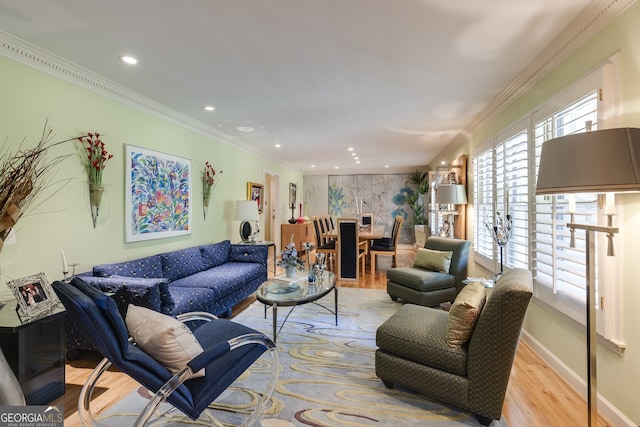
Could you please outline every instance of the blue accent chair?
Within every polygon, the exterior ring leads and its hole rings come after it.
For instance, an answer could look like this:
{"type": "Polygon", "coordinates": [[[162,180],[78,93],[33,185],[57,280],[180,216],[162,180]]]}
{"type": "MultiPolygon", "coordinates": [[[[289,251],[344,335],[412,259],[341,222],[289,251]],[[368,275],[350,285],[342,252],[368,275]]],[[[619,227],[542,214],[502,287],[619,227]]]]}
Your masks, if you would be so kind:
{"type": "Polygon", "coordinates": [[[275,343],[263,334],[242,325],[202,312],[187,313],[176,317],[182,322],[200,321],[201,325],[193,330],[193,334],[205,350],[189,362],[187,366],[174,375],[158,362],[134,344],[129,338],[125,322],[113,298],[77,277],[69,283],[59,281],[53,282],[53,287],[69,314],[75,319],[84,334],[105,358],[96,367],[85,383],[79,397],[78,414],[83,425],[97,425],[90,408],[92,393],[100,377],[112,364],[155,394],[138,417],[135,426],[144,426],[150,421],[159,404],[166,401],[194,420],[200,416],[201,412],[235,381],[249,367],[267,351],[271,356],[272,370],[269,383],[247,424],[252,425],[262,413],[275,387],[279,372],[279,363],[275,343]],[[204,368],[206,376],[194,378],[190,377],[204,368]]]}

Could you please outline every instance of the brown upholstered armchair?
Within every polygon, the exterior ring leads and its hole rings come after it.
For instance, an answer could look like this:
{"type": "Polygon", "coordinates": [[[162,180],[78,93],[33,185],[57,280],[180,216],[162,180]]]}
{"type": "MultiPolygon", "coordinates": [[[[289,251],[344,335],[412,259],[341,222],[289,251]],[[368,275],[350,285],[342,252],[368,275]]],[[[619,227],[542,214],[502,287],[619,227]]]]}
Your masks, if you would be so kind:
{"type": "Polygon", "coordinates": [[[445,272],[431,271],[427,269],[418,267],[406,267],[392,268],[387,271],[387,292],[395,302],[398,298],[409,303],[427,306],[435,306],[444,302],[453,302],[460,291],[464,286],[462,282],[467,276],[470,242],[466,240],[454,239],[431,236],[426,239],[425,248],[432,250],[453,252],[450,263],[449,271],[445,272]]]}
{"type": "Polygon", "coordinates": [[[482,424],[487,425],[494,419],[500,419],[510,374],[527,308],[532,294],[532,280],[530,271],[522,269],[512,269],[503,275],[493,289],[487,290],[487,297],[468,342],[453,348],[446,341],[449,313],[439,309],[406,304],[382,325],[377,329],[376,342],[378,346],[375,357],[376,374],[388,388],[400,385],[435,399],[445,402],[474,413],[482,424]]]}

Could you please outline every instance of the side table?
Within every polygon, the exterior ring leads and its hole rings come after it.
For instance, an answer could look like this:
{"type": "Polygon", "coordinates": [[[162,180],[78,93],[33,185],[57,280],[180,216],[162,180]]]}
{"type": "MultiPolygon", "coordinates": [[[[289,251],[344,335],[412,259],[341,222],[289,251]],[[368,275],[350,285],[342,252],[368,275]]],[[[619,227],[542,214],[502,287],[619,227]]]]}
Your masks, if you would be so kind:
{"type": "Polygon", "coordinates": [[[15,309],[17,304],[15,299],[9,299],[0,310],[0,346],[8,363],[21,386],[27,405],[45,405],[65,394],[65,337],[64,324],[66,312],[62,304],[58,303],[50,313],[34,318],[21,317],[15,309]]]}

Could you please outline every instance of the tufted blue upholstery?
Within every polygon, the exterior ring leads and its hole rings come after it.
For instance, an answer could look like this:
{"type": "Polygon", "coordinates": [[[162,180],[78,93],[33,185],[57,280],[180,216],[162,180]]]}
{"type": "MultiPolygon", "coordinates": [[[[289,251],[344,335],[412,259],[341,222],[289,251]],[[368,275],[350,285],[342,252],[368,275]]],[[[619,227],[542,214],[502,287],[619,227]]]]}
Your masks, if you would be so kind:
{"type": "MultiPolygon", "coordinates": [[[[232,307],[254,292],[267,278],[267,256],[268,250],[267,246],[234,244],[227,240],[215,244],[196,246],[130,261],[95,266],[92,272],[78,275],[85,283],[112,295],[121,313],[126,313],[127,304],[131,303],[174,316],[184,313],[196,311],[203,311],[219,316],[230,316],[232,307]]],[[[87,340],[81,334],[76,319],[70,318],[67,322],[67,357],[75,358],[78,349],[93,349],[87,340]]]]}
{"type": "MultiPolygon", "coordinates": [[[[88,337],[95,348],[115,366],[154,393],[168,380],[172,377],[171,373],[146,353],[128,341],[128,334],[124,320],[120,314],[113,299],[77,277],[70,284],[58,281],[53,283],[54,289],[64,305],[69,315],[77,319],[83,334],[88,337]]],[[[206,376],[188,380],[175,391],[165,399],[192,418],[197,419],[202,411],[218,396],[266,350],[255,343],[229,351],[205,367],[206,376]]],[[[203,347],[205,353],[217,347],[220,343],[245,334],[256,333],[251,328],[222,319],[217,319],[206,323],[194,330],[194,335],[203,347]]]]}
{"type": "Polygon", "coordinates": [[[201,246],[200,248],[205,268],[209,269],[226,263],[229,259],[231,248],[231,244],[229,240],[224,241],[208,245],[201,246]]]}

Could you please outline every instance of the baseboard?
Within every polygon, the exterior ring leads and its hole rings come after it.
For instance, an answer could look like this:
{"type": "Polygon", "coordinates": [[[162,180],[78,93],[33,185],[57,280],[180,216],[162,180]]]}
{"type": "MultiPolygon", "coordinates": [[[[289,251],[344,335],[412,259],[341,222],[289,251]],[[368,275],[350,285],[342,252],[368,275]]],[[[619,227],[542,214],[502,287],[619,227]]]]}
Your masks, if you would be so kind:
{"type": "MultiPolygon", "coordinates": [[[[526,330],[522,330],[521,339],[552,369],[570,386],[586,400],[587,392],[587,386],[586,382],[531,335],[526,330]]],[[[618,426],[637,427],[637,425],[600,394],[598,392],[598,411],[601,416],[613,425],[618,426]]]]}

